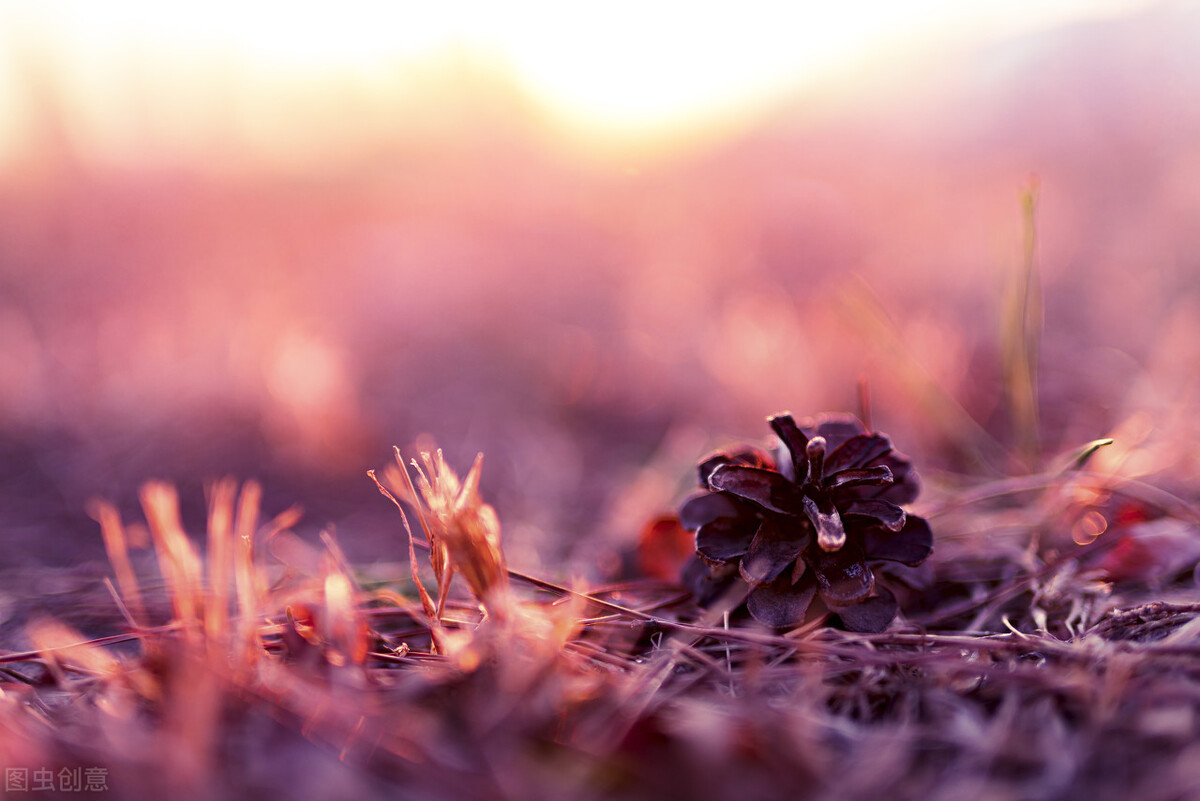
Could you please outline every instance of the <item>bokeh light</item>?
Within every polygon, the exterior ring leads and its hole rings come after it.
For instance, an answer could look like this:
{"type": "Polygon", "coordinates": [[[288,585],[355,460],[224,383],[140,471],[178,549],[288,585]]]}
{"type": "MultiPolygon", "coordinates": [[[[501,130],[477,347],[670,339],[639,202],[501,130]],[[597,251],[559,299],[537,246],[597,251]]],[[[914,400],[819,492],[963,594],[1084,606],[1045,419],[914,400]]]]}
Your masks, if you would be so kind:
{"type": "Polygon", "coordinates": [[[1143,474],[1197,466],[1186,449],[1139,447],[1193,437],[1200,301],[1196,180],[1200,175],[1200,22],[1191,3],[1105,2],[749,4],[724,9],[680,3],[345,3],[336,7],[286,3],[10,2],[0,6],[0,436],[7,465],[2,492],[0,522],[26,540],[28,559],[62,560],[61,536],[100,546],[82,510],[91,495],[130,499],[141,480],[157,475],[186,484],[229,472],[260,479],[281,509],[303,494],[312,528],[336,521],[352,555],[373,559],[391,530],[363,510],[379,500],[361,474],[427,432],[460,464],[487,451],[486,491],[517,538],[509,544],[518,565],[570,555],[603,566],[684,489],[675,480],[703,448],[758,434],[764,414],[856,408],[860,381],[870,386],[875,419],[936,470],[1015,470],[1021,459],[1004,376],[1004,298],[1024,269],[1021,192],[1038,185],[1036,266],[1044,296],[1039,376],[1041,449],[1046,456],[1098,437],[1136,432],[1095,462],[1143,474]]]}

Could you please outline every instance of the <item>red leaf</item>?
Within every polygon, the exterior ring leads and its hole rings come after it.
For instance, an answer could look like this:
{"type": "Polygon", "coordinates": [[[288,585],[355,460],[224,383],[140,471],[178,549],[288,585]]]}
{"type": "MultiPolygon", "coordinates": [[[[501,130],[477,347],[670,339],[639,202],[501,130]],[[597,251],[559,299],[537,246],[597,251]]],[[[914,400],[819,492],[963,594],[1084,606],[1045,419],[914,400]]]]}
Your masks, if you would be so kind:
{"type": "Polygon", "coordinates": [[[639,571],[645,576],[671,582],[678,581],[683,565],[694,554],[694,535],[681,526],[677,517],[670,515],[654,518],[642,530],[637,547],[637,563],[639,571]]]}

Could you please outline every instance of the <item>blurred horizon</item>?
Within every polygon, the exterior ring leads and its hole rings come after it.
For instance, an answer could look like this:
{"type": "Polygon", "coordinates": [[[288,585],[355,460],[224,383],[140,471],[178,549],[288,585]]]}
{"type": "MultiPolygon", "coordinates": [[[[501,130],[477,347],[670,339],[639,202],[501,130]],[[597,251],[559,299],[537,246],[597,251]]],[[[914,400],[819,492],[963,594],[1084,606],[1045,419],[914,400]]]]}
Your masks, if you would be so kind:
{"type": "Polygon", "coordinates": [[[319,169],[317,159],[349,151],[386,147],[397,133],[396,111],[419,106],[437,116],[482,101],[543,128],[566,145],[595,150],[604,138],[635,148],[641,143],[720,139],[778,108],[861,87],[896,68],[906,79],[998,42],[1175,4],[1150,0],[1019,2],[996,7],[965,6],[945,0],[912,0],[906,3],[788,4],[755,0],[740,8],[738,19],[677,3],[607,3],[603,14],[531,0],[498,8],[489,4],[453,3],[431,9],[361,0],[332,9],[291,4],[215,2],[191,9],[133,0],[98,5],[64,0],[32,3],[11,0],[0,7],[5,33],[0,40],[0,105],[7,123],[0,132],[0,163],[36,152],[51,132],[78,158],[101,165],[147,166],[202,157],[215,146],[224,157],[241,148],[261,166],[319,169]],[[347,130],[356,115],[373,124],[359,131],[347,130]],[[321,118],[333,112],[348,116],[346,122],[321,118]],[[296,136],[296,121],[305,122],[303,136],[296,136]]]}
{"type": "MultiPolygon", "coordinates": [[[[568,103],[572,76],[598,54],[568,35],[525,60],[484,35],[486,14],[462,28],[450,14],[389,57],[394,17],[364,26],[376,6],[359,3],[341,20],[300,13],[293,40],[268,7],[231,29],[232,7],[197,8],[172,22],[145,2],[89,7],[67,3],[5,5],[0,74],[0,527],[13,546],[5,564],[69,562],[103,553],[85,502],[100,494],[130,509],[145,478],[173,478],[197,513],[203,479],[227,474],[264,479],[269,514],[299,501],[313,529],[335,522],[352,558],[393,558],[394,516],[362,474],[430,434],[460,470],[485,451],[484,494],[499,509],[512,561],[524,567],[602,559],[635,539],[641,519],[678,501],[699,453],[735,438],[761,438],[766,414],[856,408],[859,378],[870,382],[874,423],[933,473],[1019,470],[1004,372],[1005,299],[1023,269],[1021,193],[1036,184],[1037,264],[1045,297],[1038,407],[1045,455],[1118,433],[1119,446],[1097,457],[1134,474],[1194,476],[1198,458],[1177,445],[1195,440],[1200,331],[1200,80],[1200,9],[1191,3],[1063,3],[970,23],[957,18],[884,36],[881,19],[829,20],[839,47],[791,77],[759,83],[750,66],[721,83],[704,71],[758,50],[767,75],[786,25],[723,51],[710,45],[723,20],[706,20],[666,69],[636,86],[638,58],[671,61],[672,17],[651,16],[613,82],[641,99],[620,108],[598,87],[568,103]],[[677,75],[713,81],[719,102],[670,81],[677,75]]],[[[940,3],[910,6],[930,19],[940,3]]]]}

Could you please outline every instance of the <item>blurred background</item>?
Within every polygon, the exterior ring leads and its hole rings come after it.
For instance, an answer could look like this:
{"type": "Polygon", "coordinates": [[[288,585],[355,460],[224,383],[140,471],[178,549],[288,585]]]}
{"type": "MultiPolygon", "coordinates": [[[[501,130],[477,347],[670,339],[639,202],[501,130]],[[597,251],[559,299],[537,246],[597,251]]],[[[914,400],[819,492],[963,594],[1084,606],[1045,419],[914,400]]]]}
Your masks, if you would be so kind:
{"type": "Polygon", "coordinates": [[[0,2],[0,537],[0,564],[54,566],[104,558],[98,527],[85,513],[89,497],[106,497],[133,514],[140,482],[157,476],[178,482],[194,534],[203,532],[204,480],[227,474],[264,481],[268,514],[302,503],[306,537],[331,524],[354,561],[402,559],[399,519],[363,475],[428,434],[463,471],[484,450],[484,495],[499,509],[510,563],[552,575],[583,565],[604,574],[651,514],[668,509],[688,490],[696,457],[731,440],[763,438],[768,413],[859,409],[859,382],[869,385],[872,420],[930,476],[1020,473],[1098,436],[1117,436],[1107,464],[1179,486],[1196,476],[1200,315],[1200,5],[1151,1],[739,3],[737,9],[684,3],[248,3],[58,2],[0,2]],[[1029,444],[1011,357],[1036,346],[1038,445],[1029,444]]]}

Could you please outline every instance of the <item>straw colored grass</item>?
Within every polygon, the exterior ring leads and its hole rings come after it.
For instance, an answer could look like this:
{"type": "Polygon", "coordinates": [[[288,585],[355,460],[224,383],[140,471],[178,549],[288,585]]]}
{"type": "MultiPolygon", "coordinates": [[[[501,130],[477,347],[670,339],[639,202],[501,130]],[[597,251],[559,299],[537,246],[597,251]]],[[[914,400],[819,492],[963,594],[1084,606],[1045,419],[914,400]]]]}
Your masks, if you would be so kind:
{"type": "Polygon", "coordinates": [[[766,631],[735,615],[701,614],[676,585],[649,579],[591,588],[561,586],[505,567],[497,515],[481,496],[481,459],[461,480],[435,451],[406,467],[400,456],[376,486],[397,505],[397,552],[410,554],[410,574],[367,590],[330,535],[319,550],[294,538],[295,510],[261,523],[259,486],[224,480],[209,485],[205,557],[180,525],[177,495],[164,483],[147,484],[140,495],[160,576],[138,575],[130,555],[138,551],[113,505],[92,506],[112,562],[114,603],[125,621],[126,633],[92,640],[62,622],[43,617],[28,626],[29,650],[0,654],[0,759],[11,768],[103,767],[110,797],[246,798],[269,792],[291,797],[516,798],[997,798],[1190,798],[1200,784],[1200,601],[1195,590],[1197,511],[1185,500],[1114,471],[1087,469],[1100,444],[1063,457],[1067,469],[947,489],[928,511],[940,538],[933,561],[898,577],[908,588],[901,619],[881,635],[859,635],[818,627],[787,633],[766,631]]]}

